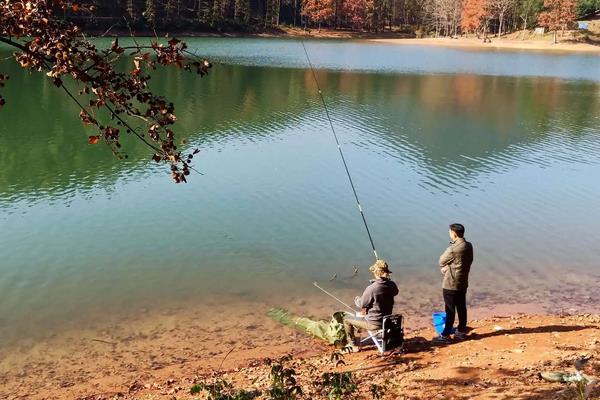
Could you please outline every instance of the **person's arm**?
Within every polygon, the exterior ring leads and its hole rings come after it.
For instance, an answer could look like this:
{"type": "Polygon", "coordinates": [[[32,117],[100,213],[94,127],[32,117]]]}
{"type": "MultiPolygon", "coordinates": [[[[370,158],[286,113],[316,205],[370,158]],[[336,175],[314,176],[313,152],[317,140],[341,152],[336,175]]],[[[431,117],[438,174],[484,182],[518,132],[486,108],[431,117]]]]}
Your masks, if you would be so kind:
{"type": "Polygon", "coordinates": [[[451,246],[449,246],[440,257],[439,260],[439,264],[440,268],[442,268],[448,265],[453,261],[454,257],[453,251],[451,246]]]}
{"type": "Polygon", "coordinates": [[[371,286],[370,286],[366,288],[361,297],[356,299],[356,304],[359,308],[363,309],[367,309],[367,310],[371,308],[373,304],[375,299],[373,295],[371,286]]]}

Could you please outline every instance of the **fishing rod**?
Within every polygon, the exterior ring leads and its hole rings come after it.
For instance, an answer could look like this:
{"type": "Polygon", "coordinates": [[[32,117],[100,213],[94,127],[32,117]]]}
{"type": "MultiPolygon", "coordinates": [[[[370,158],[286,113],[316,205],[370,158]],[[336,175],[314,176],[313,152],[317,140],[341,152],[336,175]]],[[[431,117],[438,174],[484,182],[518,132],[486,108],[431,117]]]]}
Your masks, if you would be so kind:
{"type": "Polygon", "coordinates": [[[323,95],[310,58],[303,40],[301,40],[305,55],[317,87],[318,92],[326,114],[332,132],[341,158],[358,207],[364,225],[376,260],[379,260],[372,236],[369,228],[359,199],[344,155],[336,132],[330,116],[328,108],[323,95]]]}
{"type": "Polygon", "coordinates": [[[313,285],[322,291],[329,296],[337,301],[341,304],[348,308],[348,309],[352,310],[352,311],[354,315],[357,311],[352,307],[347,304],[332,294],[318,285],[317,282],[313,282],[313,285]]]}

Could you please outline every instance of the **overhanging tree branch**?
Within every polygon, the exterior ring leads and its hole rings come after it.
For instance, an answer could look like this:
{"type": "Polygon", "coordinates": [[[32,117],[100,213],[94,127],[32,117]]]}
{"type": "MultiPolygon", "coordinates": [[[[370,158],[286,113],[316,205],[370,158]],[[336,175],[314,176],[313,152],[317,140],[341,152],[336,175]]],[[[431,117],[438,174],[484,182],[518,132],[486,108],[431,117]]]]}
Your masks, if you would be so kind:
{"type": "MultiPolygon", "coordinates": [[[[82,34],[78,26],[54,19],[53,14],[56,8],[69,9],[75,12],[85,11],[82,6],[61,0],[32,0],[26,1],[0,2],[0,42],[7,44],[18,50],[13,56],[23,68],[39,72],[44,71],[57,87],[63,89],[69,98],[75,102],[81,110],[79,116],[83,124],[94,125],[99,134],[88,136],[88,142],[95,145],[101,138],[119,158],[127,155],[121,150],[119,125],[153,150],[152,160],[168,163],[175,182],[186,182],[186,177],[190,172],[192,159],[197,150],[183,156],[175,144],[175,134],[171,126],[176,122],[174,105],[166,99],[151,92],[147,85],[152,76],[142,72],[153,70],[158,66],[173,66],[188,71],[195,71],[201,76],[206,75],[211,65],[206,60],[190,59],[186,44],[174,38],[165,43],[153,42],[148,46],[141,46],[134,40],[135,46],[126,46],[135,51],[130,55],[133,68],[129,73],[116,70],[115,63],[127,49],[119,46],[117,38],[109,49],[100,50],[82,34]],[[94,117],[96,109],[106,109],[113,122],[102,123],[94,117]],[[64,83],[65,77],[83,86],[77,97],[64,83]],[[145,124],[146,132],[140,132],[129,123],[128,118],[136,118],[145,124]],[[12,38],[28,38],[20,42],[12,38]]],[[[0,74],[0,88],[7,78],[0,74]]],[[[0,108],[5,100],[0,96],[0,108]]]]}

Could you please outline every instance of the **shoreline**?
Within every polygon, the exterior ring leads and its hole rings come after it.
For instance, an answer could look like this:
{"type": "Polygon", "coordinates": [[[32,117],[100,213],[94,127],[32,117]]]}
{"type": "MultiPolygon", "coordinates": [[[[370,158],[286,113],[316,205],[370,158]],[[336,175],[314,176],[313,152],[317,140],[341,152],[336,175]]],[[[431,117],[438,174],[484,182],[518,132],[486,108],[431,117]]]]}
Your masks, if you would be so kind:
{"type": "Polygon", "coordinates": [[[369,39],[370,42],[398,45],[413,45],[432,46],[453,48],[479,50],[499,50],[508,51],[513,50],[558,53],[584,53],[600,55],[600,46],[586,43],[580,43],[558,42],[557,44],[544,40],[493,39],[491,43],[483,43],[480,39],[466,38],[453,39],[447,38],[423,38],[421,39],[369,39]]]}
{"type": "MultiPolygon", "coordinates": [[[[166,381],[186,382],[177,393],[177,399],[196,399],[189,396],[189,382],[194,376],[211,377],[221,366],[243,382],[244,371],[257,365],[264,366],[264,358],[276,359],[287,354],[310,361],[327,360],[334,348],[297,330],[283,326],[267,317],[266,312],[272,307],[284,308],[295,314],[328,321],[333,312],[340,309],[337,303],[315,291],[309,297],[305,290],[287,290],[254,300],[252,296],[214,297],[207,303],[204,293],[201,298],[188,297],[181,302],[149,304],[121,315],[109,314],[104,321],[92,314],[90,319],[57,322],[66,330],[53,332],[40,326],[32,331],[42,333],[30,339],[21,338],[0,348],[0,398],[38,400],[51,398],[109,400],[118,392],[135,400],[139,390],[158,395],[152,398],[172,400],[173,392],[168,398],[160,394],[171,392],[175,387],[162,385],[166,381]]],[[[508,317],[518,315],[542,316],[537,324],[547,324],[545,320],[567,314],[600,313],[598,299],[600,295],[596,275],[571,274],[563,269],[560,282],[550,278],[529,283],[536,291],[524,291],[511,280],[495,281],[484,272],[472,281],[473,288],[469,297],[469,321],[490,321],[501,316],[508,317]]],[[[421,337],[430,340],[434,334],[431,324],[431,312],[441,309],[440,288],[433,275],[425,273],[407,275],[401,282],[402,294],[396,301],[395,312],[405,315],[405,334],[410,338],[421,337]]],[[[342,279],[327,284],[327,288],[342,298],[352,298],[362,284],[342,279]]],[[[359,354],[361,364],[378,358],[374,351],[359,354]]],[[[435,362],[428,360],[427,369],[435,362]]],[[[490,351],[489,358],[497,354],[490,351]]],[[[415,350],[420,358],[422,352],[415,350]]]]}
{"type": "MultiPolygon", "coordinates": [[[[210,37],[215,38],[262,38],[285,39],[336,40],[354,40],[375,43],[395,45],[431,46],[476,50],[529,51],[557,53],[575,53],[600,54],[600,41],[586,42],[563,38],[557,44],[553,43],[551,37],[523,40],[517,36],[522,33],[516,32],[500,39],[490,36],[491,43],[485,43],[480,39],[469,37],[450,38],[444,37],[434,38],[436,37],[415,38],[413,34],[402,32],[383,32],[379,33],[324,29],[320,30],[287,27],[276,30],[269,30],[254,32],[218,32],[184,31],[173,34],[163,32],[159,37],[198,38],[210,37]]],[[[115,36],[124,37],[129,36],[130,32],[120,31],[111,31],[103,36],[111,37],[115,36]]],[[[138,32],[135,36],[144,37],[151,37],[155,35],[151,32],[138,32]]]]}
{"type": "MultiPolygon", "coordinates": [[[[283,308],[292,313],[310,318],[328,320],[333,312],[341,309],[337,303],[317,291],[307,293],[295,280],[298,291],[281,285],[282,292],[270,292],[268,297],[254,298],[249,292],[213,297],[207,302],[205,292],[199,297],[188,296],[181,301],[165,302],[165,298],[155,304],[143,304],[122,314],[108,313],[103,321],[101,314],[93,314],[82,320],[55,321],[63,331],[52,332],[47,325],[32,325],[29,331],[37,334],[28,339],[21,336],[16,342],[4,341],[4,346],[0,346],[0,398],[36,400],[49,399],[104,400],[113,399],[118,392],[131,399],[148,398],[171,400],[176,387],[162,384],[167,381],[186,382],[177,393],[177,399],[197,399],[189,396],[189,384],[195,376],[210,377],[221,367],[231,372],[236,380],[252,373],[252,366],[264,366],[264,358],[276,359],[290,353],[297,359],[326,362],[335,348],[294,329],[282,325],[265,316],[271,307],[283,308]],[[149,397],[137,397],[138,391],[150,393],[149,397]]],[[[529,292],[512,279],[497,280],[483,272],[473,279],[469,298],[469,321],[492,321],[496,318],[520,315],[539,316],[538,326],[563,315],[600,314],[598,278],[596,274],[575,274],[563,268],[559,280],[551,267],[546,268],[550,275],[529,280],[529,292]]],[[[406,274],[401,283],[402,294],[397,299],[394,311],[405,315],[405,333],[408,338],[433,338],[431,312],[442,309],[440,290],[436,271],[406,274]]],[[[351,299],[363,286],[359,277],[343,279],[342,273],[339,280],[326,283],[327,288],[343,299],[351,299]]],[[[369,363],[379,356],[371,350],[359,355],[359,363],[369,363]]],[[[435,360],[428,360],[425,368],[433,368],[435,360]]],[[[492,358],[501,353],[489,350],[488,357],[492,358]]],[[[419,357],[426,355],[419,350],[414,350],[419,357]]],[[[410,355],[403,360],[414,358],[410,355]]]]}
{"type": "MultiPolygon", "coordinates": [[[[297,372],[300,385],[306,388],[310,398],[327,398],[328,387],[323,390],[320,386],[322,373],[350,373],[356,388],[350,398],[373,399],[373,384],[381,390],[379,399],[401,400],[434,399],[492,399],[505,398],[534,400],[575,398],[564,385],[539,380],[539,374],[543,372],[573,372],[575,363],[581,359],[591,359],[583,368],[584,373],[597,378],[600,374],[600,363],[597,359],[600,341],[600,315],[545,316],[539,315],[519,314],[472,321],[472,329],[468,339],[441,346],[434,345],[427,339],[434,331],[429,328],[407,335],[403,350],[393,351],[382,359],[373,349],[343,356],[344,363],[340,366],[334,366],[330,359],[330,353],[302,359],[294,363],[293,359],[286,364],[297,372]]],[[[216,376],[236,383],[236,388],[265,390],[269,383],[260,378],[268,375],[268,367],[252,364],[239,370],[229,370],[224,374],[202,376],[194,382],[213,382],[216,376]]],[[[596,398],[600,391],[597,385],[588,398],[596,398]]]]}
{"type": "MultiPolygon", "coordinates": [[[[161,363],[160,357],[145,365],[129,360],[125,369],[106,368],[98,374],[90,374],[83,363],[72,365],[68,376],[61,376],[55,363],[28,366],[33,376],[16,375],[0,379],[0,396],[9,400],[26,399],[31,400],[52,398],[84,400],[135,399],[148,398],[164,400],[206,398],[190,393],[191,386],[200,383],[209,384],[224,380],[237,389],[267,391],[270,384],[268,359],[277,360],[285,356],[292,356],[285,366],[294,370],[305,394],[314,399],[328,398],[316,385],[324,373],[350,372],[358,388],[351,398],[370,399],[373,383],[386,390],[381,399],[464,398],[492,399],[502,392],[502,398],[537,399],[564,399],[565,386],[538,380],[539,372],[574,371],[573,366],[576,359],[592,357],[584,372],[597,378],[600,374],[600,314],[546,315],[516,313],[505,316],[496,315],[483,319],[473,319],[469,325],[472,329],[468,339],[441,346],[433,345],[429,340],[434,333],[430,327],[407,334],[403,349],[391,351],[383,358],[371,347],[365,347],[361,352],[342,356],[345,363],[335,367],[330,360],[334,348],[286,327],[281,329],[288,340],[282,343],[276,340],[250,350],[229,345],[228,350],[205,360],[193,360],[176,357],[168,363],[161,363]],[[445,397],[440,397],[442,386],[445,397]]],[[[122,357],[110,343],[95,343],[96,349],[87,354],[88,365],[105,352],[114,359],[114,364],[122,363],[122,357]]],[[[156,349],[160,352],[174,351],[161,346],[156,349]]],[[[600,394],[600,388],[595,388],[594,395],[600,394]]]]}
{"type": "MultiPolygon", "coordinates": [[[[220,370],[227,371],[230,381],[245,385],[250,383],[245,379],[263,368],[265,358],[276,359],[290,353],[295,359],[325,365],[335,348],[296,330],[279,324],[265,317],[262,312],[251,307],[234,314],[226,314],[226,309],[219,309],[209,316],[201,310],[163,312],[158,315],[145,315],[136,320],[116,325],[114,330],[71,332],[65,337],[52,338],[42,343],[16,348],[14,354],[0,354],[0,398],[33,400],[51,398],[109,400],[119,393],[126,399],[139,399],[141,395],[170,400],[175,393],[178,399],[198,398],[189,395],[189,389],[198,375],[204,379],[221,375],[220,370]],[[170,385],[163,382],[178,382],[170,385]],[[26,353],[23,359],[17,358],[26,353]]],[[[520,318],[532,320],[534,324],[555,326],[547,322],[571,318],[565,315],[552,315],[540,304],[506,304],[489,307],[473,307],[469,308],[470,324],[478,334],[497,325],[505,326],[520,318]]],[[[420,347],[427,346],[434,333],[429,317],[407,314],[405,325],[407,340],[417,343],[410,352],[428,358],[431,348],[424,352],[420,347]]],[[[347,368],[362,366],[380,358],[372,348],[346,357],[347,368]]],[[[489,347],[489,351],[481,351],[489,358],[493,358],[506,352],[489,347]]],[[[423,367],[435,370],[436,360],[429,359],[423,367]]],[[[399,356],[405,362],[413,360],[413,354],[399,356]]],[[[588,310],[574,309],[576,319],[582,314],[588,310]]],[[[595,334],[600,332],[600,316],[595,334]]],[[[297,368],[307,367],[302,361],[297,368]]],[[[555,340],[549,331],[549,340],[555,340]]]]}

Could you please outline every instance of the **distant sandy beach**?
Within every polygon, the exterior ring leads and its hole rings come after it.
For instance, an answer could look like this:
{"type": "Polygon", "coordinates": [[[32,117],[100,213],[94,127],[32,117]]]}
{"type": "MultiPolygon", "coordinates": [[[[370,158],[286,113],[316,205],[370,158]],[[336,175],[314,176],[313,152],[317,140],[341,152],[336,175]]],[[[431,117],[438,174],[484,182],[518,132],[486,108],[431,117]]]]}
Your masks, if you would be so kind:
{"type": "Polygon", "coordinates": [[[555,51],[558,52],[581,52],[594,53],[600,55],[600,46],[583,43],[574,43],[566,42],[554,44],[550,41],[534,40],[525,40],[521,41],[513,39],[492,39],[492,43],[483,43],[483,40],[472,38],[461,38],[457,39],[445,38],[424,38],[420,39],[408,38],[383,38],[381,39],[367,39],[370,41],[380,43],[407,45],[414,45],[437,46],[476,49],[513,50],[555,51]]]}
{"type": "Polygon", "coordinates": [[[572,31],[558,38],[558,43],[554,44],[551,35],[543,37],[537,37],[527,30],[523,41],[523,32],[515,32],[501,39],[491,36],[491,42],[485,43],[480,39],[473,37],[460,37],[455,39],[444,37],[413,38],[404,33],[396,32],[381,32],[377,33],[367,32],[357,32],[325,29],[319,30],[314,29],[306,30],[299,28],[286,28],[278,32],[266,32],[249,36],[271,37],[309,38],[314,39],[355,39],[378,43],[409,45],[438,46],[471,49],[540,51],[559,52],[579,52],[600,54],[600,43],[598,43],[597,34],[591,36],[595,42],[587,43],[583,42],[576,32],[572,31]]]}

